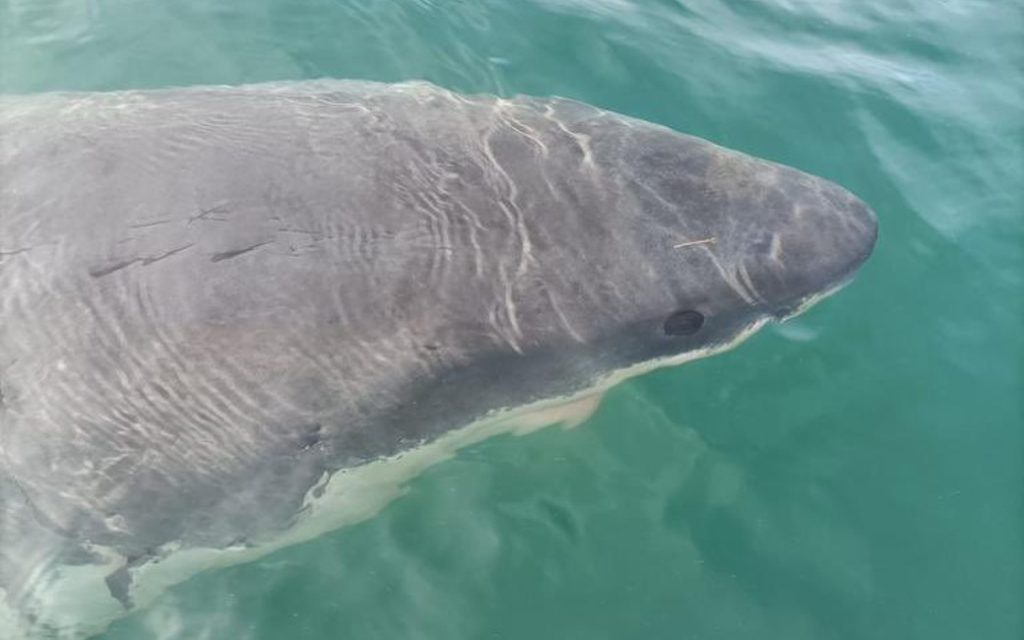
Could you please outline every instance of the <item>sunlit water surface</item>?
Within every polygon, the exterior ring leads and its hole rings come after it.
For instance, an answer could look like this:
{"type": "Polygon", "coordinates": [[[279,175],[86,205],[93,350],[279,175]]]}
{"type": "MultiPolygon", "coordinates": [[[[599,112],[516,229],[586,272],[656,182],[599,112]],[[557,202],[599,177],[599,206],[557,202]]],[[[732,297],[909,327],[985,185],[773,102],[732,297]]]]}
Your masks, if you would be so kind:
{"type": "Polygon", "coordinates": [[[953,0],[657,0],[246,0],[0,0],[0,92],[132,88],[310,78],[426,79],[462,92],[560,94],[633,115],[836,180],[866,199],[879,213],[882,234],[876,253],[853,286],[792,323],[767,330],[734,352],[619,386],[585,427],[490,440],[431,470],[375,519],[248,565],[206,573],[176,588],[151,608],[114,625],[103,639],[585,639],[1021,639],[1024,527],[1021,373],[1024,356],[1024,158],[1024,18],[1020,2],[953,0]]]}

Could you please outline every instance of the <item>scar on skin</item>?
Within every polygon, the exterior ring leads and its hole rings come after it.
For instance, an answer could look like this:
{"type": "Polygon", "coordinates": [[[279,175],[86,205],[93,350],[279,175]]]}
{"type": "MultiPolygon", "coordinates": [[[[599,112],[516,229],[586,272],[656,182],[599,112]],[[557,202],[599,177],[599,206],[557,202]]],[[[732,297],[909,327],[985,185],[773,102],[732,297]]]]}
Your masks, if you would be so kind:
{"type": "Polygon", "coordinates": [[[673,245],[673,248],[676,249],[694,246],[705,245],[714,245],[717,241],[715,237],[710,237],[704,239],[689,241],[684,242],[673,245]]]}

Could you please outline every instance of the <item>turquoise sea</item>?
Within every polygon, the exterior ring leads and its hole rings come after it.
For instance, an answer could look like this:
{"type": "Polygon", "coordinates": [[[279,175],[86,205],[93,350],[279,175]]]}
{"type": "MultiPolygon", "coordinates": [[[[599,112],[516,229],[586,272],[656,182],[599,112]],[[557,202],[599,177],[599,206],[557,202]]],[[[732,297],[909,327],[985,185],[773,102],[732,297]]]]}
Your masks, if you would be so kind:
{"type": "Polygon", "coordinates": [[[103,640],[166,640],[773,639],[1018,640],[1024,629],[1024,3],[1008,0],[0,0],[0,92],[114,89],[328,77],[393,81],[422,78],[462,92],[567,96],[659,123],[835,180],[858,194],[879,213],[881,233],[876,253],[851,287],[791,323],[769,328],[733,352],[634,380],[613,390],[596,415],[583,426],[489,440],[430,470],[376,518],[248,565],[208,572],[173,589],[152,608],[114,624],[103,640]]]}

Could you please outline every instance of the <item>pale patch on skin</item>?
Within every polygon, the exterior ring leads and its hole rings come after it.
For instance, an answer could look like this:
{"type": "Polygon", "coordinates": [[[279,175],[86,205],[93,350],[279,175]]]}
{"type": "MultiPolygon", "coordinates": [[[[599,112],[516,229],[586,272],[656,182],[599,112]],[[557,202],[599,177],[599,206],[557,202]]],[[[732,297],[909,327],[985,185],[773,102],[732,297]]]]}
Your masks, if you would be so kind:
{"type": "Polygon", "coordinates": [[[585,422],[596,412],[603,399],[605,391],[599,390],[578,397],[561,404],[539,409],[509,418],[505,423],[511,426],[511,432],[517,435],[525,435],[542,428],[559,424],[568,429],[574,428],[585,422]]]}

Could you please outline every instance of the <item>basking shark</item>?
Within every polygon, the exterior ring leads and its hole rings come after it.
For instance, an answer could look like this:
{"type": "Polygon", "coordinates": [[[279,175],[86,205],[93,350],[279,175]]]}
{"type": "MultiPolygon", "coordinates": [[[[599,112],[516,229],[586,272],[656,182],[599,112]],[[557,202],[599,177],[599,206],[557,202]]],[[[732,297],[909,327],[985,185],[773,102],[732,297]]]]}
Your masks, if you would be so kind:
{"type": "Polygon", "coordinates": [[[0,97],[0,638],[79,638],[94,633],[205,568],[243,562],[373,515],[422,469],[487,436],[582,419],[607,387],[639,373],[709,355],[733,346],[768,321],[790,317],[847,282],[873,249],[877,220],[862,201],[830,182],[652,124],[561,98],[462,96],[426,83],[318,82],[0,97]]]}

